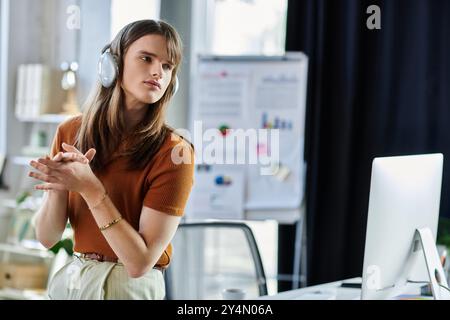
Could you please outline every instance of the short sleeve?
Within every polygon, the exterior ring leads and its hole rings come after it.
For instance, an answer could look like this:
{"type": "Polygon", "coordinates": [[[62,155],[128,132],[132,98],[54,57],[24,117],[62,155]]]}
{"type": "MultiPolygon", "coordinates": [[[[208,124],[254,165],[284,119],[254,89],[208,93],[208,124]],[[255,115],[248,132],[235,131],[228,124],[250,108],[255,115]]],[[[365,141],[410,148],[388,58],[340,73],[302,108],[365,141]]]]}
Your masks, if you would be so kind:
{"type": "Polygon", "coordinates": [[[170,215],[182,216],[194,182],[194,152],[192,147],[187,143],[183,141],[167,151],[161,156],[157,158],[148,175],[147,180],[149,184],[149,188],[146,194],[143,202],[144,206],[163,212],[170,215]]]}
{"type": "Polygon", "coordinates": [[[62,143],[64,142],[70,144],[74,144],[75,140],[78,129],[81,123],[81,116],[76,116],[66,120],[58,125],[56,132],[51,145],[50,152],[50,157],[54,157],[58,152],[65,152],[62,148],[62,143]]]}
{"type": "Polygon", "coordinates": [[[50,154],[50,158],[53,158],[57,153],[61,151],[62,147],[61,126],[59,125],[54,136],[53,141],[51,145],[50,154]]]}

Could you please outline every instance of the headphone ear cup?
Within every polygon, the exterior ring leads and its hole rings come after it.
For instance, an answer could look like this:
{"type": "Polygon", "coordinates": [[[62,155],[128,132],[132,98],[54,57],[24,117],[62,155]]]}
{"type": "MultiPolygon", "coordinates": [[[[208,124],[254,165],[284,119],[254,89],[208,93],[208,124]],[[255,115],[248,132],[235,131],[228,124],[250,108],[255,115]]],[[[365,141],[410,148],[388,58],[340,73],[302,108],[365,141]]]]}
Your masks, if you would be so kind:
{"type": "Polygon", "coordinates": [[[108,50],[102,54],[99,60],[98,67],[98,73],[100,82],[102,83],[103,87],[107,88],[111,87],[114,83],[118,75],[118,66],[116,61],[113,55],[108,50]]]}

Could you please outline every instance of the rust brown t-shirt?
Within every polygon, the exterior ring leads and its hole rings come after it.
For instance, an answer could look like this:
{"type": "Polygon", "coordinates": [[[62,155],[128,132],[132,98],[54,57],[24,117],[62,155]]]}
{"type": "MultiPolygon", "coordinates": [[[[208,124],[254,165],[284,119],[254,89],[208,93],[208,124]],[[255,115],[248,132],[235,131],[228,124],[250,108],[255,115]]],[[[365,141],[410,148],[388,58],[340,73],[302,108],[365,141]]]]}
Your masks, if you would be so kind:
{"type": "MultiPolygon", "coordinates": [[[[95,173],[103,184],[112,202],[123,217],[135,230],[139,230],[139,223],[142,207],[145,206],[171,215],[182,216],[193,184],[194,164],[194,152],[189,143],[179,136],[174,134],[168,134],[162,146],[145,168],[140,170],[127,170],[127,157],[117,157],[111,161],[101,170],[95,173]],[[176,145],[180,155],[187,150],[190,154],[191,163],[174,163],[171,158],[172,150],[176,145]]],[[[68,205],[67,209],[70,223],[74,231],[74,251],[83,253],[94,252],[110,257],[117,257],[99,229],[86,203],[78,192],[69,192],[68,205]]],[[[68,119],[59,125],[52,144],[51,153],[52,157],[62,150],[62,142],[74,145],[81,122],[81,115],[68,119]]],[[[170,243],[157,263],[157,267],[167,267],[173,250],[170,243]]]]}

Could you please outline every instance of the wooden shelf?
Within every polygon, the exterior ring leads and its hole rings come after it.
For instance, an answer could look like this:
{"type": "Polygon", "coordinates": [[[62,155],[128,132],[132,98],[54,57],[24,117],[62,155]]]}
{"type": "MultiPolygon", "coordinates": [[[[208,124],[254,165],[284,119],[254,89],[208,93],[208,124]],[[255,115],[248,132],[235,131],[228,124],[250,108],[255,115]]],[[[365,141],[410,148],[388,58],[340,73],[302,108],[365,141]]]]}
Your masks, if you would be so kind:
{"type": "Polygon", "coordinates": [[[46,290],[23,290],[8,288],[2,288],[4,289],[0,289],[0,300],[47,300],[46,294],[46,290]]]}
{"type": "Polygon", "coordinates": [[[15,199],[3,199],[1,200],[0,201],[0,206],[5,207],[3,208],[16,209],[17,207],[17,203],[15,199]]]}
{"type": "Polygon", "coordinates": [[[52,258],[55,256],[54,255],[51,251],[38,249],[32,249],[25,247],[21,245],[17,245],[5,243],[0,243],[0,252],[7,252],[15,254],[25,255],[30,256],[42,258],[52,258]]]}

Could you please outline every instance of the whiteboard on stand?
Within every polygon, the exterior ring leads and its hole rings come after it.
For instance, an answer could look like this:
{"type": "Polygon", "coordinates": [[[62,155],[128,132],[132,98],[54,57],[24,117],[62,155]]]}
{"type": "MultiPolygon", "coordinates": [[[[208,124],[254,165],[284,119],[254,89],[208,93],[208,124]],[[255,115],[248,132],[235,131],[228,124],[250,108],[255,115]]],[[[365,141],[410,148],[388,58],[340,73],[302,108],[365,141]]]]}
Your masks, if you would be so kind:
{"type": "Polygon", "coordinates": [[[196,163],[194,186],[186,210],[187,217],[196,218],[213,218],[244,219],[246,211],[259,210],[290,210],[299,208],[304,195],[305,168],[304,159],[304,136],[308,59],[302,52],[289,52],[282,56],[271,57],[263,56],[199,56],[192,88],[192,103],[190,111],[189,129],[192,134],[191,141],[195,145],[196,163]],[[244,146],[246,155],[245,163],[227,162],[226,156],[241,148],[235,146],[231,153],[228,145],[223,141],[223,152],[213,154],[220,160],[211,163],[211,144],[217,144],[221,132],[224,128],[234,130],[241,129],[246,132],[267,128],[270,133],[266,144],[258,139],[255,145],[248,138],[248,143],[244,146]],[[250,164],[248,150],[255,150],[259,160],[250,164]],[[216,129],[217,136],[206,133],[208,129],[216,129]],[[274,135],[275,130],[278,136],[274,135]]]}

